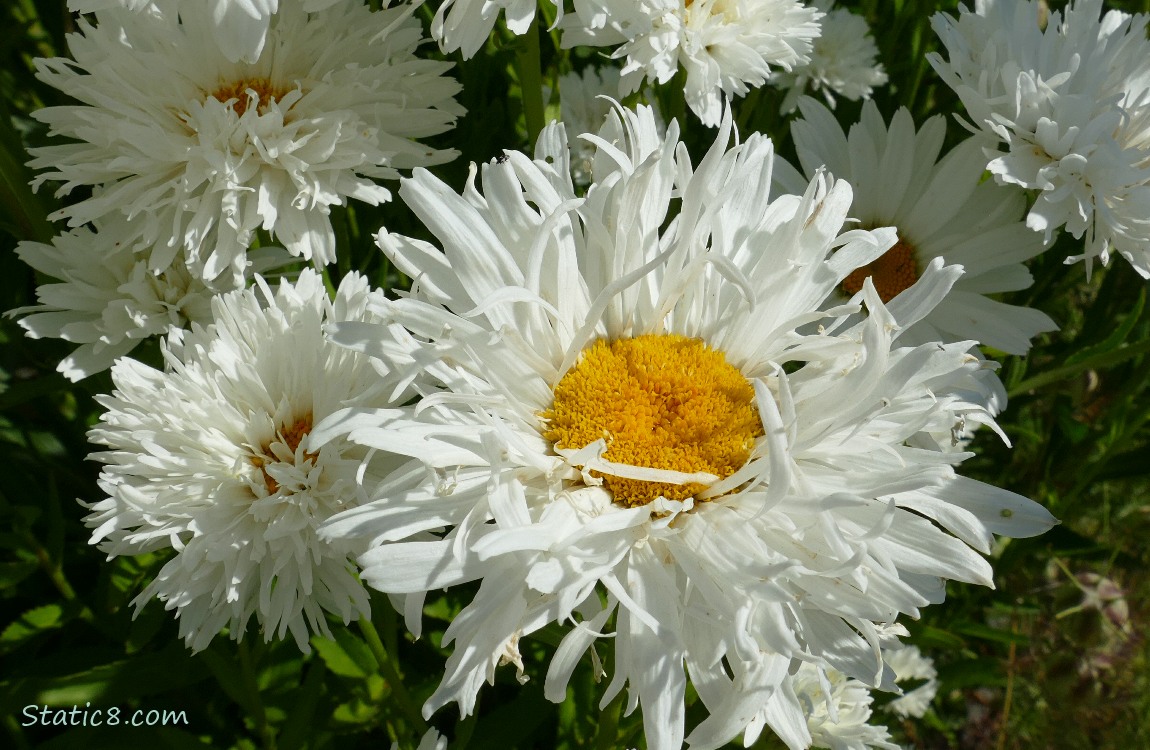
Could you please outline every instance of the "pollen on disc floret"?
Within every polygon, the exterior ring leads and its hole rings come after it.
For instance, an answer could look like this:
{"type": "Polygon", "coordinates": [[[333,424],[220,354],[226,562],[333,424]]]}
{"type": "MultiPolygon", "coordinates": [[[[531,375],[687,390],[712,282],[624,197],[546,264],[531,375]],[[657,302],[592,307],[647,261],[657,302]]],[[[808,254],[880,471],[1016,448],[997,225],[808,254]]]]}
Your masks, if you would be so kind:
{"type": "Polygon", "coordinates": [[[848,296],[852,296],[862,290],[865,278],[870,277],[880,298],[884,303],[888,303],[903,291],[913,285],[920,275],[913,246],[901,239],[875,261],[858,268],[849,274],[841,283],[842,291],[848,296]]]}
{"type": "MultiPolygon", "coordinates": [[[[542,414],[548,425],[543,435],[558,449],[579,449],[602,438],[608,447],[602,458],[615,463],[688,473],[705,472],[725,479],[746,463],[757,439],[764,433],[754,400],[754,388],[739,370],[727,362],[722,352],[708,347],[703,341],[675,334],[649,334],[631,338],[595,341],[582,352],[579,362],[555,385],[553,406],[542,414]]],[[[705,488],[698,483],[678,484],[638,480],[591,471],[592,476],[600,476],[617,504],[632,507],[649,503],[660,496],[673,500],[684,500],[705,488]]]]}
{"type": "Polygon", "coordinates": [[[243,115],[254,97],[257,107],[260,112],[272,102],[280,100],[290,89],[282,86],[275,85],[266,76],[223,83],[209,95],[222,103],[232,102],[232,108],[238,117],[243,115]]]}

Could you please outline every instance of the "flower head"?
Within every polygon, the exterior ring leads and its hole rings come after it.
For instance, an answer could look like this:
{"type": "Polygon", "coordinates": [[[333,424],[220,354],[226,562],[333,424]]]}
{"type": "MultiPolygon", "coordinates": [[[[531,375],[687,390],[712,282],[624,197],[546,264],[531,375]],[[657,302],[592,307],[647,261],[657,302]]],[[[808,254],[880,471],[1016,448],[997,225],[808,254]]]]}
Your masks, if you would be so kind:
{"type": "Polygon", "coordinates": [[[751,88],[765,85],[775,67],[789,70],[809,61],[812,40],[819,35],[821,13],[797,0],[652,0],[646,3],[629,0],[575,0],[574,13],[563,20],[563,45],[619,46],[611,57],[624,59],[620,94],[636,91],[645,77],[664,85],[682,68],[686,72],[685,97],[688,105],[705,125],[718,126],[726,98],[745,95],[751,88]]]}
{"type": "MultiPolygon", "coordinates": [[[[630,684],[632,705],[641,704],[649,748],[680,748],[686,733],[684,699],[688,673],[711,715],[686,738],[696,747],[716,748],[741,732],[764,706],[766,723],[795,748],[810,742],[805,713],[788,684],[800,660],[876,685],[894,686],[878,648],[878,626],[942,598],[944,578],[990,583],[990,567],[970,546],[987,553],[992,531],[1027,535],[1049,527],[1050,515],[1025,498],[957,476],[952,466],[966,455],[910,446],[923,431],[952,427],[963,413],[983,410],[946,395],[946,387],[978,366],[963,344],[902,347],[894,343],[915,313],[896,319],[866,282],[867,317],[852,323],[858,304],[822,311],[820,305],[853,269],[878,257],[896,241],[892,229],[841,231],[850,206],[850,185],[818,178],[801,194],[769,199],[772,144],[757,134],[729,151],[730,119],[701,163],[691,165],[673,122],[661,139],[646,108],[615,113],[599,136],[592,184],[582,200],[572,190],[562,127],[545,129],[534,160],[516,152],[482,167],[460,195],[422,169],[401,184],[400,194],[443,247],[384,232],[377,239],[388,257],[415,280],[411,296],[381,306],[380,316],[407,329],[408,372],[424,395],[418,406],[395,410],[346,409],[315,428],[323,439],[342,437],[413,458],[378,501],[333,517],[323,532],[332,538],[369,537],[374,547],[359,558],[363,580],[385,592],[414,594],[467,581],[481,581],[474,599],[452,622],[443,640],[456,644],[443,680],[424,711],[457,701],[466,715],[499,663],[521,664],[519,640],[550,622],[573,624],[550,664],[544,694],[561,701],[574,665],[614,621],[614,671],[604,702],[630,684]],[[424,531],[443,535],[433,541],[410,538],[424,531]]],[[[929,265],[909,310],[925,310],[953,283],[957,270],[929,265]]],[[[386,329],[340,325],[332,337],[355,350],[370,351],[386,329]]]]}
{"type": "Polygon", "coordinates": [[[987,295],[1026,289],[1033,281],[1023,263],[1046,249],[1042,237],[1029,230],[1022,220],[1026,201],[1018,191],[982,181],[983,165],[980,156],[984,138],[970,138],[940,158],[946,123],[941,115],[929,119],[917,132],[908,110],[900,109],[887,127],[873,102],[864,103],[861,120],[845,134],[829,110],[808,97],[799,103],[803,117],[791,126],[805,178],[789,171],[789,165],[779,164],[775,175],[792,191],[824,168],[837,178],[850,182],[855,195],[850,215],[864,227],[893,226],[898,234],[898,242],[877,260],[849,274],[838,290],[840,299],[845,300],[861,291],[864,278],[870,277],[882,301],[895,307],[936,257],[965,270],[942,300],[901,337],[906,342],[974,340],[1013,354],[1026,353],[1033,337],[1058,327],[1041,311],[1000,302],[987,295]]]}
{"type": "Polygon", "coordinates": [[[152,271],[163,271],[181,250],[193,272],[210,281],[225,273],[242,279],[246,252],[257,229],[265,229],[294,254],[324,265],[334,259],[335,243],[328,211],[352,198],[376,204],[390,196],[374,179],[397,177],[397,169],[442,162],[454,155],[426,147],[414,139],[445,131],[462,111],[452,98],[459,85],[442,75],[450,65],[414,57],[422,32],[409,4],[372,12],[359,3],[344,2],[310,15],[302,0],[286,0],[269,20],[268,41],[254,62],[231,62],[217,43],[209,3],[152,4],[145,13],[119,8],[98,11],[95,27],[84,18],[68,43],[74,59],[37,59],[37,76],[80,102],[36,111],[35,117],[72,142],[33,149],[32,167],[44,169],[35,182],[62,181],[61,194],[80,186],[93,186],[92,196],[59,210],[52,218],[67,218],[73,227],[116,213],[131,218],[142,243],[164,249],[152,255],[152,271]]]}
{"type": "Polygon", "coordinates": [[[60,338],[80,345],[56,368],[73,382],[104,370],[146,338],[163,335],[171,329],[209,321],[211,295],[229,288],[211,289],[179,261],[160,273],[149,269],[148,254],[138,252],[130,240],[133,230],[125,219],[115,216],[99,223],[99,232],[85,226],[54,238],[50,244],[29,241],[21,242],[16,249],[20,258],[34,269],[59,280],[37,287],[38,304],[11,310],[9,315],[24,315],[19,324],[31,338],[60,338]]]}
{"type": "Polygon", "coordinates": [[[836,95],[852,100],[866,99],[870,97],[875,87],[885,85],[887,76],[881,63],[876,62],[878,50],[865,19],[843,8],[832,8],[832,0],[816,0],[812,5],[825,13],[821,21],[821,33],[814,41],[808,62],[796,66],[790,70],[775,71],[770,78],[772,84],[788,90],[781,106],[783,112],[793,111],[800,96],[809,90],[821,92],[829,106],[834,107],[836,95]]]}
{"type": "Polygon", "coordinates": [[[1150,124],[1150,42],[1147,38],[1147,16],[1110,11],[1101,16],[1102,0],[1078,0],[1040,23],[1041,4],[1034,0],[977,0],[973,12],[961,5],[959,19],[940,13],[931,22],[947,50],[948,60],[933,52],[927,58],[942,78],[959,95],[974,126],[994,136],[1005,149],[987,149],[988,167],[998,182],[1040,191],[1026,224],[1049,239],[1062,226],[1076,238],[1085,238],[1085,254],[1068,260],[1086,259],[1088,274],[1094,257],[1107,264],[1112,248],[1127,258],[1141,275],[1150,277],[1150,124]]]}
{"type": "Polygon", "coordinates": [[[807,723],[813,747],[837,750],[866,750],[873,748],[884,750],[898,750],[899,746],[893,742],[886,727],[870,724],[872,696],[869,687],[864,683],[833,670],[822,673],[807,662],[800,666],[793,682],[793,689],[807,713],[807,723]]]}
{"type": "Polygon", "coordinates": [[[258,277],[256,287],[219,296],[212,301],[212,324],[169,339],[165,352],[169,370],[159,371],[124,357],[111,369],[116,391],[97,398],[106,411],[88,437],[108,449],[92,455],[104,465],[98,484],[108,497],[90,506],[91,540],[114,557],[171,548],[175,553],[135,601],[140,608],[155,596],[177,612],[181,634],[193,650],[203,649],[224,626],[238,640],[253,615],[267,638],[289,634],[306,651],[310,632],[330,635],[325,613],[337,614],[346,622],[368,614],[368,595],[357,578],[352,558],[363,549],[351,540],[320,541],[315,528],[337,512],[357,505],[363,497],[359,481],[370,481],[378,464],[364,465],[365,449],[341,440],[318,442],[308,438],[313,426],[329,414],[350,404],[388,404],[388,379],[366,357],[324,341],[322,328],[331,321],[376,321],[366,310],[371,294],[361,276],[348,275],[331,302],[319,276],[306,269],[295,284],[284,283],[274,292],[258,277]]]}
{"type": "Polygon", "coordinates": [[[890,701],[883,707],[888,711],[892,712],[901,717],[910,717],[921,718],[927,711],[939,688],[938,674],[932,659],[924,655],[917,646],[907,645],[890,651],[886,655],[886,662],[894,669],[896,682],[913,681],[922,681],[922,684],[890,701]]]}
{"type": "MultiPolygon", "coordinates": [[[[230,62],[256,62],[263,50],[272,16],[277,12],[279,0],[209,0],[214,35],[221,51],[230,62]]],[[[151,8],[167,7],[169,11],[175,7],[175,0],[68,0],[68,8],[76,12],[89,13],[110,8],[123,7],[136,11],[151,8]]],[[[343,0],[304,0],[303,7],[309,12],[316,12],[343,0]]]]}

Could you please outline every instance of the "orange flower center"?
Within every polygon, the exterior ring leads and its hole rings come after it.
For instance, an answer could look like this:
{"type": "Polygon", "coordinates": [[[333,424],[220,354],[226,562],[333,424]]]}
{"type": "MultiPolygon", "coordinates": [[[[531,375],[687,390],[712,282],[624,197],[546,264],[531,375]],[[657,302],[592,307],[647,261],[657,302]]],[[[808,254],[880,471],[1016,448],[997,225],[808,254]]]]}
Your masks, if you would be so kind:
{"type": "Polygon", "coordinates": [[[254,94],[258,111],[262,112],[267,105],[282,98],[290,89],[273,85],[269,79],[263,77],[247,79],[223,84],[209,95],[223,104],[234,99],[231,105],[237,116],[242,116],[250,105],[254,94]]]}
{"type": "Polygon", "coordinates": [[[886,303],[915,283],[918,277],[918,270],[913,247],[900,239],[897,243],[876,260],[855,270],[844,279],[841,285],[842,292],[847,296],[852,296],[862,289],[865,278],[870,277],[881,300],[886,303]]]}
{"type": "MultiPolygon", "coordinates": [[[[280,489],[280,485],[267,471],[267,464],[279,462],[294,463],[299,444],[309,433],[312,428],[312,416],[310,413],[298,419],[285,429],[280,430],[273,439],[261,447],[260,454],[251,456],[249,460],[255,466],[260,469],[269,494],[274,494],[280,489]]],[[[304,458],[313,461],[319,454],[305,451],[304,458]]]]}

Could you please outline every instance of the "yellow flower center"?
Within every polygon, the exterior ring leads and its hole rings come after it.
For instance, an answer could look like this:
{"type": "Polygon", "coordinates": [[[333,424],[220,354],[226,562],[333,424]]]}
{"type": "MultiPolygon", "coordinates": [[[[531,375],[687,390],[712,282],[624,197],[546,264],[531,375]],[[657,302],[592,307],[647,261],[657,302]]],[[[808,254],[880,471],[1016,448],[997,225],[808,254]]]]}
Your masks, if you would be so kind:
{"type": "Polygon", "coordinates": [[[237,116],[242,116],[246,111],[250,103],[249,89],[257,95],[257,109],[261,112],[269,103],[279,100],[291,89],[275,86],[268,78],[261,77],[222,84],[218,89],[209,95],[224,104],[231,99],[235,99],[231,106],[237,116]]]}
{"type": "Polygon", "coordinates": [[[908,243],[900,239],[897,243],[876,260],[855,270],[843,280],[841,287],[844,294],[849,297],[860,291],[866,278],[871,277],[876,290],[881,300],[886,303],[915,283],[919,275],[913,247],[908,243]]]}
{"type": "MultiPolygon", "coordinates": [[[[310,413],[298,419],[285,429],[279,430],[274,438],[261,447],[260,454],[250,456],[250,462],[261,470],[269,494],[275,494],[280,488],[278,482],[270,475],[265,467],[270,463],[281,462],[294,463],[297,450],[300,443],[312,428],[312,416],[310,413]]],[[[317,457],[318,453],[304,453],[306,459],[313,460],[317,457]]]]}
{"type": "MultiPolygon", "coordinates": [[[[746,463],[758,437],[764,434],[755,404],[753,385],[717,351],[709,348],[700,340],[672,334],[650,335],[626,339],[598,340],[583,351],[577,364],[555,385],[553,406],[541,415],[548,423],[543,435],[558,449],[579,449],[602,438],[608,446],[602,458],[615,463],[687,473],[706,472],[725,479],[746,463]]],[[[703,490],[704,484],[677,484],[630,479],[592,471],[592,476],[600,476],[617,504],[632,508],[662,497],[681,501],[703,490]]]]}

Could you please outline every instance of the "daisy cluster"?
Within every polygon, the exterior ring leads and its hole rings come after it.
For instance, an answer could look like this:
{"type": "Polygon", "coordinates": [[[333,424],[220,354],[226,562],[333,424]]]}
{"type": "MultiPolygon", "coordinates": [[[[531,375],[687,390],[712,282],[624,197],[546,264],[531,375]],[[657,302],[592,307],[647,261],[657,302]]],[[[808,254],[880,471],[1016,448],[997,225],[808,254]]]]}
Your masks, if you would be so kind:
{"type": "MultiPolygon", "coordinates": [[[[865,18],[824,0],[460,0],[366,3],[347,0],[74,0],[69,56],[36,60],[37,77],[66,97],[34,113],[49,138],[29,150],[36,183],[56,190],[62,233],[50,242],[21,242],[19,257],[46,277],[36,304],[11,311],[30,335],[76,343],[58,369],[75,381],[110,369],[111,392],[97,398],[104,413],[89,434],[102,473],[84,523],[108,557],[166,551],[166,561],[135,599],[174,610],[186,645],[198,652],[220,635],[291,639],[301,648],[371,614],[371,590],[385,593],[418,639],[425,605],[447,587],[470,593],[442,636],[450,652],[423,718],[454,702],[466,717],[502,668],[524,681],[537,669],[547,698],[562,703],[579,668],[607,678],[600,699],[640,710],[647,748],[717,748],[740,737],[748,747],[767,729],[789,748],[898,748],[874,716],[874,690],[900,694],[882,707],[899,718],[924,716],[939,686],[937,671],[900,623],[945,598],[947,581],[993,586],[995,536],[1034,537],[1057,523],[1038,503],[960,473],[1008,407],[995,358],[1023,354],[1058,324],[1041,311],[1001,299],[1033,284],[1026,264],[1049,249],[1061,228],[1081,242],[1087,264],[1117,252],[1150,277],[1150,52],[1146,21],[1081,0],[1046,16],[1032,0],[984,0],[933,20],[944,50],[929,62],[961,100],[967,133],[870,100],[888,78],[865,18]],[[459,77],[510,48],[527,139],[470,168],[460,188],[440,166],[457,156],[452,130],[464,115],[459,77]],[[352,269],[343,227],[358,205],[392,202],[397,223],[372,228],[381,256],[352,269]],[[768,135],[741,127],[754,97],[795,145],[788,162],[768,135]],[[562,634],[542,668],[522,644],[548,626],[562,634]],[[541,37],[564,64],[538,91],[541,37]],[[529,100],[555,119],[533,128],[529,100]],[[845,99],[858,122],[839,124],[845,99]]],[[[449,739],[430,729],[418,747],[443,748],[449,739]]]]}

